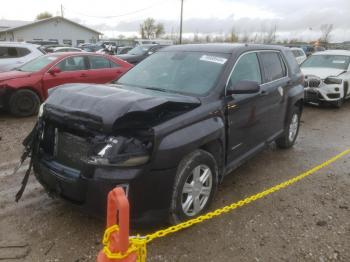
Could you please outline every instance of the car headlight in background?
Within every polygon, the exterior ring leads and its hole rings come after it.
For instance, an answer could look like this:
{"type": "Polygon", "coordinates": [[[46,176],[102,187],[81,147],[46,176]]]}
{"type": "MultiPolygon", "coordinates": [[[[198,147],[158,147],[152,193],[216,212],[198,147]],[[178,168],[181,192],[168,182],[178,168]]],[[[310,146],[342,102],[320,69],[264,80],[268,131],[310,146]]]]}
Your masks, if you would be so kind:
{"type": "Polygon", "coordinates": [[[324,81],[325,84],[341,84],[343,80],[339,78],[335,77],[327,77],[324,81]]]}
{"type": "Polygon", "coordinates": [[[149,161],[149,148],[148,143],[145,143],[135,138],[128,138],[119,136],[117,137],[109,137],[105,142],[96,144],[91,154],[88,158],[86,162],[89,164],[100,166],[130,167],[143,165],[149,161]]]}

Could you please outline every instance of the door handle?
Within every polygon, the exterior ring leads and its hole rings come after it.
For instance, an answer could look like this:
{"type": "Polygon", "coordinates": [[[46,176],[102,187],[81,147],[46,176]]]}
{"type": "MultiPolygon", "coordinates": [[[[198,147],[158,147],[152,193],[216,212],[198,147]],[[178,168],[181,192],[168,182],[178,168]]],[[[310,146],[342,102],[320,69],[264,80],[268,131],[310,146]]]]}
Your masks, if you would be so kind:
{"type": "Polygon", "coordinates": [[[88,77],[88,75],[83,73],[83,74],[80,75],[80,77],[88,77]]]}

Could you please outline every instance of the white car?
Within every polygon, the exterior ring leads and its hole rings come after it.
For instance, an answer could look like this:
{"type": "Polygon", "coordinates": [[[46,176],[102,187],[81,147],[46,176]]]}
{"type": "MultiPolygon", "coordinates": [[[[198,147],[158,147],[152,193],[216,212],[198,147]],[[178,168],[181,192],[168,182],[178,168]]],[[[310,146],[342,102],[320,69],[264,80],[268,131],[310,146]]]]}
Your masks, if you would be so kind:
{"type": "Polygon", "coordinates": [[[292,47],[291,50],[297,61],[300,66],[307,58],[307,57],[305,53],[302,48],[292,47]]]}
{"type": "Polygon", "coordinates": [[[11,42],[0,42],[0,72],[10,71],[15,68],[20,66],[29,61],[37,57],[44,55],[45,52],[41,50],[39,45],[31,44],[27,43],[11,42]]]}
{"type": "Polygon", "coordinates": [[[301,69],[305,77],[305,102],[318,103],[318,104],[329,103],[337,107],[341,107],[345,99],[350,98],[350,91],[349,87],[350,77],[350,51],[344,50],[328,50],[321,52],[315,53],[308,58],[301,66],[301,69]]]}
{"type": "Polygon", "coordinates": [[[83,50],[79,48],[69,47],[54,47],[56,48],[52,48],[52,52],[54,53],[61,52],[82,52],[83,50]]]}

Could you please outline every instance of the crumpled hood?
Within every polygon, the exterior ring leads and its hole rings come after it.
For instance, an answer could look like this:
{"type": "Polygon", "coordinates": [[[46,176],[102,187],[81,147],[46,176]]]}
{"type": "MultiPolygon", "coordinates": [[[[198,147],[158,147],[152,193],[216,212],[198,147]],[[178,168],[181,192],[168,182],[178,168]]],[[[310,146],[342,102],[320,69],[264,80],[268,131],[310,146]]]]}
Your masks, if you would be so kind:
{"type": "Polygon", "coordinates": [[[139,122],[144,118],[144,113],[156,112],[163,113],[167,110],[185,111],[200,105],[200,100],[196,98],[187,96],[169,94],[146,90],[137,89],[137,91],[125,89],[121,86],[86,84],[67,84],[56,87],[51,91],[49,97],[46,101],[45,109],[50,108],[56,109],[64,114],[64,118],[69,118],[74,116],[76,120],[79,116],[84,117],[98,119],[102,122],[102,129],[108,133],[119,127],[115,125],[117,120],[124,119],[129,116],[129,121],[135,119],[139,122]],[[134,114],[139,112],[139,116],[134,114]]]}
{"type": "Polygon", "coordinates": [[[306,76],[307,75],[312,75],[322,78],[320,79],[325,79],[330,76],[337,76],[344,72],[345,71],[341,69],[327,68],[313,68],[309,67],[311,68],[301,68],[302,73],[306,76]]]}
{"type": "Polygon", "coordinates": [[[13,70],[15,71],[1,72],[0,73],[0,81],[5,81],[17,78],[22,78],[31,76],[32,72],[25,72],[17,71],[13,70]]]}

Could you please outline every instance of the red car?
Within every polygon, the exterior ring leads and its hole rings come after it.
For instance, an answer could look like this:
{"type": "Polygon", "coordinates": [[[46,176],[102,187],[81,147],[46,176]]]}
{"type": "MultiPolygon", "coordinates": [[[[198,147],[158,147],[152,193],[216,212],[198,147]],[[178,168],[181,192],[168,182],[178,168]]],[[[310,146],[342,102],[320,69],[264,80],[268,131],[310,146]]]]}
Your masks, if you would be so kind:
{"type": "Polygon", "coordinates": [[[20,116],[28,116],[36,113],[40,105],[48,96],[48,89],[60,85],[67,83],[92,83],[103,84],[111,81],[117,79],[132,67],[132,65],[114,56],[92,53],[73,52],[75,53],[57,53],[45,55],[37,58],[25,64],[13,71],[0,73],[0,107],[6,107],[13,115],[20,116]]]}

